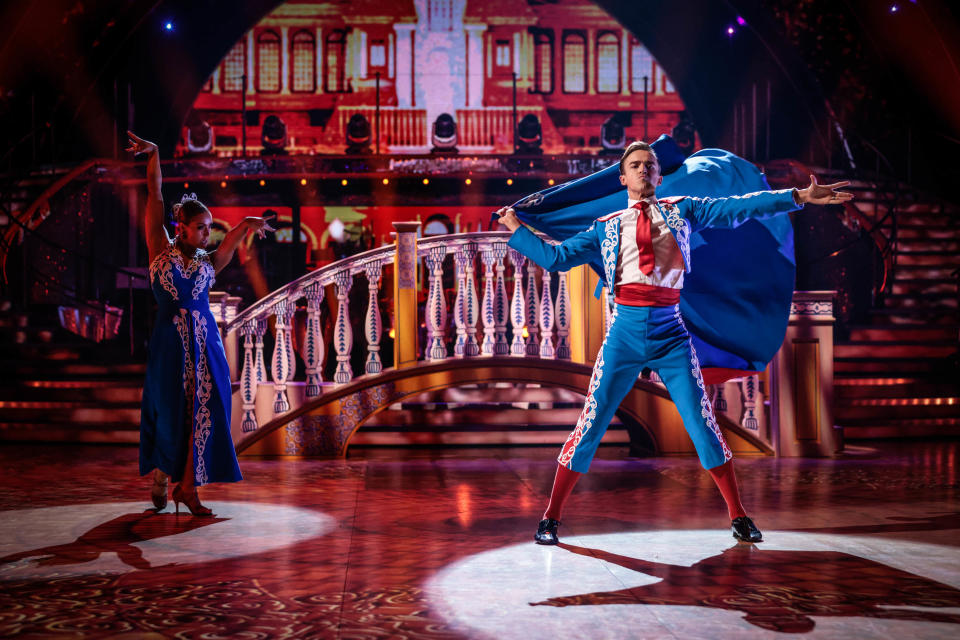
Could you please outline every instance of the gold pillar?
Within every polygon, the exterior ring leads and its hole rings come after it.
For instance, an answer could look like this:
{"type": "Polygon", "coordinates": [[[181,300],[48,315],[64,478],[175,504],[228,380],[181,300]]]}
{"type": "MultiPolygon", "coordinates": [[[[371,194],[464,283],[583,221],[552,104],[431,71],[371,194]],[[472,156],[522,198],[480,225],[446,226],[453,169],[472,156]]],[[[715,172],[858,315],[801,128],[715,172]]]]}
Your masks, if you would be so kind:
{"type": "Polygon", "coordinates": [[[833,423],[833,327],[835,320],[833,312],[834,291],[796,291],[794,295],[787,329],[783,344],[769,366],[772,443],[776,454],[782,456],[831,456],[843,449],[842,435],[833,423]]]}
{"type": "Polygon", "coordinates": [[[393,292],[394,303],[393,326],[395,331],[394,346],[394,365],[397,369],[413,366],[417,361],[418,313],[417,297],[418,267],[416,241],[420,222],[393,222],[396,233],[396,252],[394,265],[393,292]]]}
{"type": "Polygon", "coordinates": [[[600,277],[587,265],[581,265],[570,270],[567,275],[571,306],[570,332],[569,337],[571,348],[571,361],[581,363],[592,364],[603,340],[605,327],[603,315],[602,302],[593,295],[600,277]]]}

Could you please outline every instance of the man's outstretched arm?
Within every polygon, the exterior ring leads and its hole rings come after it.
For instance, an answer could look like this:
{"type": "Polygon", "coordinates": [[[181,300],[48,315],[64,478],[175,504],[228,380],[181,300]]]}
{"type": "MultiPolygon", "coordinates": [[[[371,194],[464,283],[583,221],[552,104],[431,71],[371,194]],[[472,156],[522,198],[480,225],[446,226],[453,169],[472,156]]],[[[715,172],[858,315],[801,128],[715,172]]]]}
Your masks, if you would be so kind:
{"type": "Polygon", "coordinates": [[[522,225],[511,207],[503,207],[498,212],[500,223],[513,233],[509,241],[508,245],[548,271],[565,271],[579,265],[587,263],[599,256],[600,249],[596,233],[591,228],[567,239],[559,245],[553,245],[546,243],[522,225]]]}
{"type": "Polygon", "coordinates": [[[690,198],[689,201],[695,205],[691,215],[698,227],[734,227],[750,219],[767,217],[795,210],[808,203],[820,205],[845,203],[853,199],[853,194],[838,190],[850,183],[845,181],[827,185],[821,185],[817,183],[815,176],[811,175],[811,182],[809,186],[790,190],[766,191],[725,198],[690,198]]]}

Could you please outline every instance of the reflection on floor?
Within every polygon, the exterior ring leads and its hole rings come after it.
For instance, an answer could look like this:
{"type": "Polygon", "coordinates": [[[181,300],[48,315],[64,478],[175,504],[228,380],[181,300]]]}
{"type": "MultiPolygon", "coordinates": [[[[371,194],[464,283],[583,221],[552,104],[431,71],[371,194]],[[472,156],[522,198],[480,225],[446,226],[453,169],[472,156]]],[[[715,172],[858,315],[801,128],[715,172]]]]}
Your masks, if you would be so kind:
{"type": "Polygon", "coordinates": [[[531,540],[555,470],[554,449],[483,449],[444,451],[366,451],[343,461],[244,460],[242,484],[209,486],[202,495],[217,517],[207,519],[149,510],[149,482],[136,476],[136,449],[122,447],[0,446],[0,636],[152,637],[375,638],[762,638],[793,634],[811,638],[952,638],[960,634],[960,519],[956,443],[930,442],[856,448],[838,460],[747,458],[737,461],[744,501],[765,533],[764,544],[737,544],[730,536],[721,497],[693,458],[624,459],[624,449],[604,448],[568,503],[559,547],[537,547],[531,540]]]}

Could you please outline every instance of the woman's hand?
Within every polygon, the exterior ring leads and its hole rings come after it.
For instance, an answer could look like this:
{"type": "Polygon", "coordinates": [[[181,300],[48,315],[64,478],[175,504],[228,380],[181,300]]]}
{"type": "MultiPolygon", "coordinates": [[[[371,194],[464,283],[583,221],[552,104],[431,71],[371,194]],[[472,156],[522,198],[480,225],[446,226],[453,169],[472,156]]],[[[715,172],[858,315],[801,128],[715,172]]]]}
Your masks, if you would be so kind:
{"type": "Polygon", "coordinates": [[[270,226],[269,219],[275,217],[271,215],[267,217],[246,217],[244,220],[247,230],[256,233],[259,238],[264,238],[267,232],[275,232],[276,230],[270,226]]]}
{"type": "Polygon", "coordinates": [[[125,150],[136,155],[146,153],[144,154],[152,155],[158,151],[158,146],[154,143],[140,138],[130,131],[127,131],[128,139],[130,146],[125,150]]]}

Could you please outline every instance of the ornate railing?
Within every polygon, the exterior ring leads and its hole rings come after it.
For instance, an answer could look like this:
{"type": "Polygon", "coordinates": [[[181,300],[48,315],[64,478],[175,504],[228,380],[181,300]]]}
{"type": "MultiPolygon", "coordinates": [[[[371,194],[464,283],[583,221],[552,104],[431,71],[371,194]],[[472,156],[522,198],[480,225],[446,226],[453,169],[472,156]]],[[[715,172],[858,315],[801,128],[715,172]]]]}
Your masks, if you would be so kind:
{"type": "MultiPolygon", "coordinates": [[[[398,242],[334,263],[300,277],[237,314],[239,299],[212,292],[211,307],[221,322],[233,379],[240,384],[234,395],[234,414],[240,417],[241,432],[252,432],[332,390],[364,376],[375,376],[391,365],[398,369],[454,358],[510,357],[591,363],[612,314],[592,294],[596,278],[584,267],[561,273],[548,273],[507,246],[508,232],[483,232],[416,238],[419,223],[395,223],[398,242]],[[362,321],[357,324],[365,340],[355,340],[349,298],[357,279],[367,279],[367,293],[362,321]],[[393,362],[385,365],[381,356],[384,313],[392,319],[393,362]],[[320,311],[329,287],[336,300],[329,318],[332,340],[327,345],[320,311]],[[394,290],[382,303],[380,293],[386,281],[394,290]],[[324,381],[324,361],[331,358],[332,377],[324,381]],[[273,350],[268,354],[266,336],[273,323],[273,350]],[[360,371],[353,370],[353,356],[363,356],[360,371]],[[296,341],[294,327],[299,323],[304,337],[296,341]],[[298,372],[296,353],[302,356],[303,370],[298,372]]],[[[762,442],[778,442],[765,402],[769,399],[767,374],[750,376],[710,389],[716,409],[762,442]]]]}
{"type": "MultiPolygon", "coordinates": [[[[368,251],[313,271],[277,290],[237,314],[238,299],[214,293],[211,298],[214,313],[221,319],[242,406],[242,430],[257,430],[264,417],[272,418],[290,410],[289,384],[297,375],[292,321],[299,306],[306,314],[304,337],[298,348],[305,366],[304,400],[321,395],[324,384],[321,369],[326,353],[320,312],[327,288],[332,286],[337,299],[332,331],[336,362],[332,384],[346,384],[359,375],[380,374],[384,366],[380,353],[384,315],[415,314],[414,328],[425,328],[425,342],[416,352],[416,359],[429,361],[510,354],[519,357],[571,359],[569,339],[571,302],[565,273],[549,274],[507,246],[508,232],[484,232],[446,235],[420,239],[414,245],[415,256],[425,264],[426,283],[413,283],[423,302],[423,308],[381,308],[379,293],[385,269],[397,262],[397,248],[406,233],[400,231],[397,244],[368,251]],[[349,313],[349,294],[357,277],[367,279],[368,292],[362,330],[364,338],[362,346],[355,341],[349,313]],[[273,384],[273,407],[257,406],[257,386],[269,382],[267,361],[273,384]],[[450,292],[443,286],[451,256],[456,290],[451,310],[447,308],[450,292]],[[366,349],[364,370],[355,373],[350,363],[354,348],[366,349]],[[267,355],[264,337],[272,319],[274,327],[273,354],[267,355]],[[511,266],[512,296],[507,294],[508,261],[511,266]]],[[[402,351],[398,343],[416,343],[417,336],[394,334],[395,351],[402,351]]],[[[387,275],[399,286],[395,267],[387,275]]]]}

